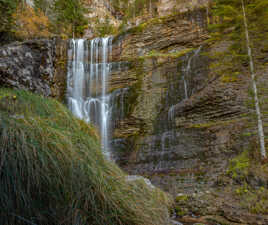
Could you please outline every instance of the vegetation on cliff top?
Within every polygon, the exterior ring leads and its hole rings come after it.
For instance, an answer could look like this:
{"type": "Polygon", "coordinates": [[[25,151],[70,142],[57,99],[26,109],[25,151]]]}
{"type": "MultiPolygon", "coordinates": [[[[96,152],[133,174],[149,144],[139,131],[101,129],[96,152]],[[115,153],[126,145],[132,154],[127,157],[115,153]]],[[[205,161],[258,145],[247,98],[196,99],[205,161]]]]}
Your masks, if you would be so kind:
{"type": "Polygon", "coordinates": [[[86,10],[83,4],[82,0],[55,0],[51,1],[45,0],[34,0],[34,9],[27,5],[25,1],[11,0],[0,0],[0,37],[6,35],[12,36],[14,33],[18,39],[27,39],[59,35],[63,38],[82,35],[89,22],[85,17],[86,10]]]}
{"type": "Polygon", "coordinates": [[[5,41],[5,39],[9,39],[10,34],[11,26],[13,22],[12,15],[15,11],[19,0],[0,0],[0,39],[1,41],[5,41]]]}
{"type": "Polygon", "coordinates": [[[56,16],[55,15],[56,21],[55,19],[54,21],[52,17],[53,24],[53,28],[60,31],[58,32],[63,34],[63,30],[59,29],[58,26],[59,26],[65,29],[65,31],[66,35],[70,37],[71,36],[78,37],[82,35],[89,22],[85,17],[86,10],[84,6],[83,5],[83,1],[81,0],[54,0],[54,4],[52,9],[56,16]]]}
{"type": "Polygon", "coordinates": [[[121,14],[122,17],[123,15],[123,20],[126,20],[140,15],[146,13],[146,11],[150,11],[150,13],[152,13],[154,9],[155,3],[159,2],[157,1],[159,0],[136,0],[132,1],[128,0],[111,0],[111,4],[113,8],[121,14]]]}
{"type": "MultiPolygon", "coordinates": [[[[48,37],[52,35],[61,35],[61,37],[66,38],[74,36],[79,37],[83,35],[85,29],[89,27],[93,20],[96,20],[97,22],[93,30],[95,30],[97,35],[102,36],[115,33],[116,28],[110,22],[108,18],[93,18],[90,20],[84,16],[90,11],[94,11],[94,6],[91,1],[89,3],[84,0],[33,0],[34,6],[34,10],[27,6],[26,1],[12,0],[0,0],[0,35],[11,35],[18,29],[23,31],[16,33],[17,38],[25,39],[43,37],[48,37]],[[35,30],[40,27],[40,32],[32,32],[28,31],[31,26],[35,30]],[[29,21],[29,26],[21,22],[22,21],[29,21]],[[36,25],[33,24],[40,15],[36,25]],[[28,33],[30,34],[28,36],[24,35],[28,33]],[[26,29],[25,33],[22,29],[26,29]],[[29,16],[30,13],[33,17],[29,16]]],[[[130,19],[137,17],[141,15],[143,16],[148,14],[153,15],[156,8],[156,4],[159,0],[136,0],[132,1],[128,0],[111,0],[105,6],[108,11],[112,11],[111,13],[122,21],[121,28],[125,27],[129,22],[130,19]]]]}
{"type": "Polygon", "coordinates": [[[114,225],[118,224],[139,225],[144,224],[149,225],[166,224],[167,211],[165,207],[169,204],[168,198],[157,189],[150,189],[142,180],[135,182],[127,182],[125,174],[114,164],[105,160],[101,153],[98,141],[98,135],[92,127],[84,122],[73,117],[66,108],[55,100],[45,98],[23,91],[0,89],[0,147],[0,194],[0,224],[43,224],[50,225],[67,224],[114,225]]]}
{"type": "Polygon", "coordinates": [[[16,12],[12,14],[12,18],[13,18],[15,22],[13,26],[14,26],[14,34],[19,38],[25,39],[43,37],[47,37],[47,38],[52,36],[52,34],[49,29],[50,23],[49,19],[44,14],[41,10],[35,10],[29,6],[25,5],[27,6],[21,7],[17,7],[16,12]]]}

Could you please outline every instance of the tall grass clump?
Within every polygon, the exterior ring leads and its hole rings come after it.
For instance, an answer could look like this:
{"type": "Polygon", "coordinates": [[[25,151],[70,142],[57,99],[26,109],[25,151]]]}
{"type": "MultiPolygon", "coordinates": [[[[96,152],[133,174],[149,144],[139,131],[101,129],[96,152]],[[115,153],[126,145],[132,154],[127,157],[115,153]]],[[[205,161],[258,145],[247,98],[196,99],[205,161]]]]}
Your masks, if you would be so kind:
{"type": "Polygon", "coordinates": [[[126,225],[162,225],[167,224],[167,207],[171,201],[161,191],[147,187],[143,181],[131,182],[126,181],[126,176],[116,165],[104,159],[100,150],[98,135],[91,126],[78,119],[74,118],[64,106],[55,100],[42,97],[23,91],[0,89],[0,224],[11,225],[126,225]]]}

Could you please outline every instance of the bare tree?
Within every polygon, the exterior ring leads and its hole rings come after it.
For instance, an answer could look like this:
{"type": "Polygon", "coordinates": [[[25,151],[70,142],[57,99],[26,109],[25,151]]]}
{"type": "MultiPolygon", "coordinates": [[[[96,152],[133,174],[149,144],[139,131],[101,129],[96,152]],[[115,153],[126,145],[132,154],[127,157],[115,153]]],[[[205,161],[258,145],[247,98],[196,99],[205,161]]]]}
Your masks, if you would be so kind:
{"type": "Polygon", "coordinates": [[[247,43],[248,55],[250,63],[250,70],[252,82],[253,90],[254,94],[255,108],[257,116],[258,124],[258,133],[260,141],[260,148],[261,156],[263,160],[267,159],[265,145],[264,135],[262,118],[261,117],[261,113],[259,104],[258,93],[255,77],[255,72],[253,59],[252,55],[252,51],[250,45],[250,40],[249,36],[248,27],[245,9],[244,0],[241,0],[242,7],[243,11],[243,16],[245,29],[246,43],[247,43]]]}

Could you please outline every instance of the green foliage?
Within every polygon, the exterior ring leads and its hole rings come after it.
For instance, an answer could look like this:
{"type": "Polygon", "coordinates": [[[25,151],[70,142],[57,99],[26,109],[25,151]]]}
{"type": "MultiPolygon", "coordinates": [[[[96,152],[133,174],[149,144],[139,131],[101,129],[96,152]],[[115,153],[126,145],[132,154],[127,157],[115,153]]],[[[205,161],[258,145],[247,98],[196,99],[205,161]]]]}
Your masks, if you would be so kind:
{"type": "Polygon", "coordinates": [[[194,50],[191,48],[185,48],[187,49],[183,49],[183,50],[170,53],[164,53],[153,50],[148,53],[148,54],[142,57],[146,58],[158,57],[169,58],[178,58],[184,55],[185,55],[190,52],[194,50]]]}
{"type": "Polygon", "coordinates": [[[15,11],[19,2],[19,0],[0,0],[0,33],[10,32],[12,27],[13,19],[12,20],[12,15],[15,11]]]}
{"type": "MultiPolygon", "coordinates": [[[[71,37],[74,35],[78,37],[82,35],[89,22],[85,17],[86,10],[83,6],[82,0],[55,0],[51,1],[47,0],[34,0],[36,14],[40,14],[41,10],[50,20],[51,24],[50,33],[59,34],[63,34],[64,36],[71,37]]],[[[23,6],[18,8],[19,3],[24,3],[24,1],[16,0],[0,0],[0,39],[3,32],[12,34],[14,29],[15,32],[17,27],[14,27],[14,18],[11,17],[15,12],[23,11],[25,4],[21,4],[19,5],[23,6]]]]}
{"type": "Polygon", "coordinates": [[[157,0],[136,0],[132,1],[128,0],[112,0],[111,2],[113,7],[116,10],[121,12],[122,15],[123,13],[123,19],[128,19],[142,15],[145,11],[149,11],[152,10],[153,5],[157,3],[159,1],[157,0]]]}
{"type": "Polygon", "coordinates": [[[233,178],[246,179],[244,178],[248,175],[248,171],[250,164],[249,155],[248,151],[245,151],[230,161],[229,167],[227,173],[228,174],[232,176],[232,178],[233,178]]]}
{"type": "MultiPolygon", "coordinates": [[[[137,0],[135,1],[130,3],[127,1],[126,5],[122,4],[120,10],[123,16],[122,18],[122,22],[118,29],[119,32],[122,33],[126,32],[126,31],[125,28],[131,19],[136,17],[149,15],[150,13],[152,17],[153,16],[153,12],[148,12],[152,6],[152,4],[156,3],[159,0],[137,0]]],[[[143,32],[146,27],[153,24],[153,22],[157,22],[162,23],[161,19],[157,18],[152,18],[154,19],[151,19],[146,23],[139,24],[138,26],[131,27],[127,32],[134,33],[138,33],[143,32]]],[[[118,8],[115,5],[114,8],[118,8]]]]}
{"type": "Polygon", "coordinates": [[[235,190],[236,195],[239,197],[240,201],[240,205],[244,208],[250,211],[251,213],[256,214],[262,214],[266,215],[268,212],[268,190],[264,187],[260,187],[256,189],[251,188],[250,186],[245,183],[236,189],[235,190]]]}
{"type": "Polygon", "coordinates": [[[97,35],[100,37],[105,37],[103,36],[114,34],[116,32],[116,28],[111,24],[110,23],[109,19],[110,18],[106,17],[104,22],[102,24],[98,19],[95,27],[96,29],[97,35]]]}
{"type": "Polygon", "coordinates": [[[262,187],[260,187],[260,188],[251,193],[247,198],[247,199],[249,202],[247,205],[249,206],[249,210],[253,213],[258,214],[268,214],[268,191],[266,188],[262,187]]]}
{"type": "Polygon", "coordinates": [[[249,188],[247,184],[245,182],[245,184],[240,186],[240,187],[235,190],[235,192],[236,194],[242,196],[240,195],[247,194],[249,192],[249,188]]]}
{"type": "Polygon", "coordinates": [[[131,182],[126,182],[125,174],[111,162],[105,160],[101,152],[97,134],[91,126],[73,116],[65,107],[55,100],[45,98],[23,91],[13,91],[5,89],[0,89],[0,178],[0,224],[11,225],[37,224],[54,225],[60,224],[65,225],[120,225],[124,224],[133,225],[160,225],[165,224],[166,214],[165,206],[170,202],[165,195],[157,189],[149,189],[143,181],[131,182]]]}
{"type": "Polygon", "coordinates": [[[213,3],[213,7],[212,9],[213,15],[216,21],[217,22],[212,25],[208,28],[212,31],[217,32],[222,32],[231,27],[233,32],[227,32],[229,33],[238,33],[242,36],[243,32],[241,32],[243,28],[243,19],[241,6],[241,2],[236,0],[217,0],[213,3]]]}
{"type": "MultiPolygon", "coordinates": [[[[214,23],[209,26],[209,30],[213,33],[221,32],[221,38],[231,37],[232,40],[239,42],[244,39],[244,34],[243,30],[244,28],[241,1],[233,0],[216,0],[213,4],[212,10],[214,18],[214,23]]],[[[244,0],[248,22],[251,39],[255,46],[258,46],[260,41],[267,39],[268,25],[268,0],[244,0]]]]}
{"type": "MultiPolygon", "coordinates": [[[[249,20],[249,25],[250,35],[252,40],[255,44],[255,46],[261,48],[259,49],[266,48],[265,41],[263,40],[267,40],[268,34],[268,1],[266,0],[253,0],[247,9],[247,12],[249,20]]],[[[260,55],[260,52],[256,53],[260,55]]]]}
{"type": "Polygon", "coordinates": [[[187,195],[177,195],[175,199],[176,202],[187,202],[189,200],[189,196],[187,195]]]}
{"type": "Polygon", "coordinates": [[[178,206],[175,206],[175,210],[176,214],[180,217],[185,216],[188,212],[186,208],[182,208],[178,206]]]}
{"type": "Polygon", "coordinates": [[[83,33],[85,28],[87,27],[88,23],[87,19],[85,17],[86,9],[84,8],[81,0],[55,0],[53,10],[56,16],[56,27],[54,28],[60,27],[65,28],[70,37],[73,33],[76,36],[81,36],[83,33]]]}
{"type": "Polygon", "coordinates": [[[34,4],[35,8],[42,10],[46,15],[47,10],[48,11],[49,11],[51,2],[50,2],[47,0],[34,0],[34,4]]]}

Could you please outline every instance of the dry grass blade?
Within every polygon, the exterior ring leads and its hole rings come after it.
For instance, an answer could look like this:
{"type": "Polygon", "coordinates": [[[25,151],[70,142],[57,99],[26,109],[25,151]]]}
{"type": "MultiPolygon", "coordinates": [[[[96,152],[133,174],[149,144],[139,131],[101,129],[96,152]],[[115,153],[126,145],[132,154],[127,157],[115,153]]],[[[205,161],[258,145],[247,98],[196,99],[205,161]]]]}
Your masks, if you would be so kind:
{"type": "Polygon", "coordinates": [[[125,175],[116,165],[104,159],[101,152],[97,134],[93,127],[73,117],[65,107],[56,101],[38,96],[22,91],[13,91],[5,89],[0,89],[0,177],[0,224],[13,225],[37,224],[42,225],[127,225],[166,225],[168,213],[166,206],[170,203],[169,198],[157,189],[151,190],[143,181],[133,182],[126,182],[125,175]]]}

